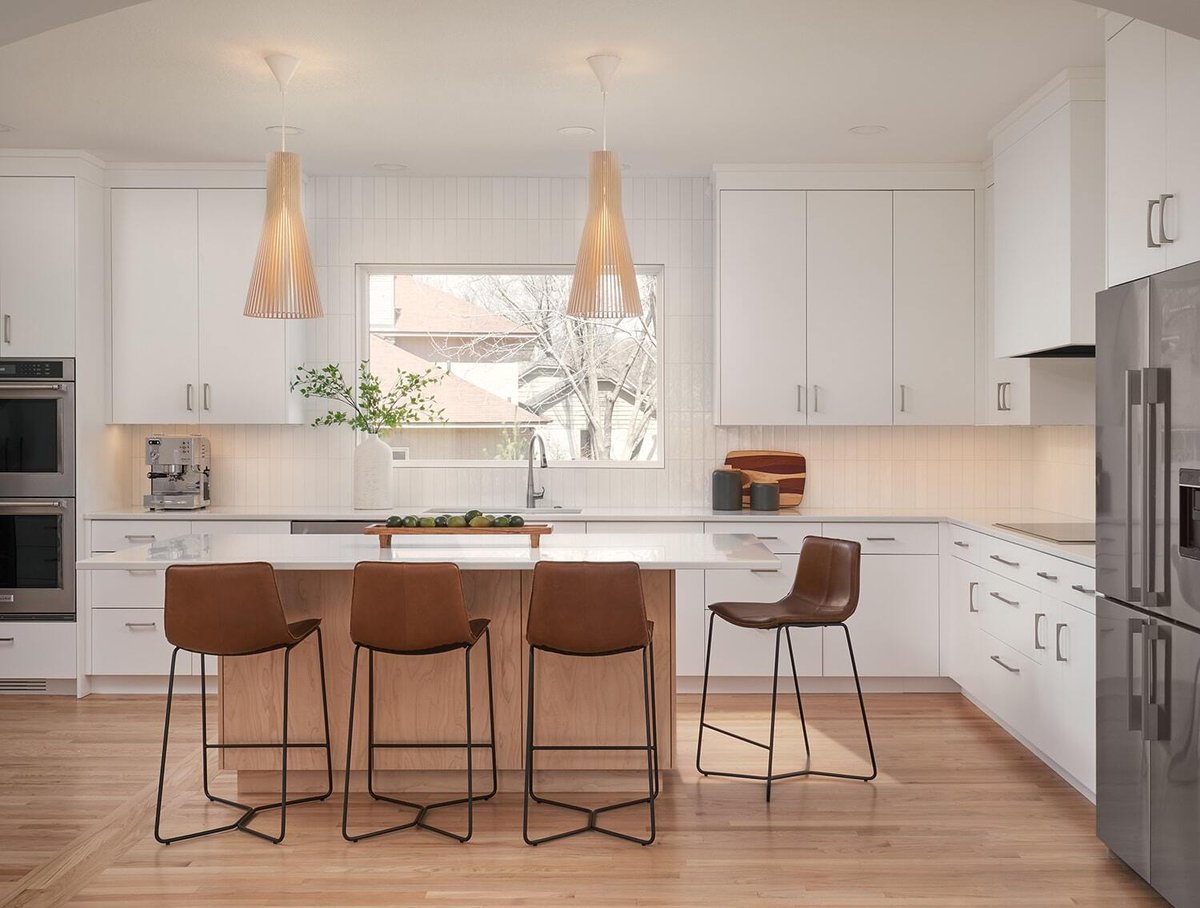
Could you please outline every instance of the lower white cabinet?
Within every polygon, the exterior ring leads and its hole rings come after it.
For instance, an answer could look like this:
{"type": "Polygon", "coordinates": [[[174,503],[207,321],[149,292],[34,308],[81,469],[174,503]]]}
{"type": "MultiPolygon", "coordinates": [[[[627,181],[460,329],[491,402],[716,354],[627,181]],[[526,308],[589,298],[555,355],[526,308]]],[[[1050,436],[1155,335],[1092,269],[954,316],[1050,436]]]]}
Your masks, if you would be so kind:
{"type": "MultiPolygon", "coordinates": [[[[859,676],[896,677],[935,677],[939,675],[939,644],[937,630],[939,615],[939,557],[933,555],[868,555],[861,558],[860,598],[857,610],[846,623],[851,635],[859,676]]],[[[823,673],[827,676],[852,676],[845,631],[837,627],[823,628],[823,673]]]]}
{"type": "Polygon", "coordinates": [[[1096,621],[1095,614],[1065,603],[1054,603],[1057,607],[1051,644],[1054,661],[1050,664],[1053,684],[1057,694],[1054,701],[1053,720],[1046,739],[1047,751],[1052,758],[1091,790],[1096,790],[1096,657],[1095,653],[1096,621]]]}
{"type": "Polygon", "coordinates": [[[77,675],[76,646],[77,627],[74,622],[0,622],[0,679],[75,679],[77,675]]]}
{"type": "MultiPolygon", "coordinates": [[[[95,609],[91,614],[91,673],[95,675],[165,675],[169,673],[172,648],[165,638],[163,609],[95,609]]],[[[180,654],[176,669],[178,674],[192,674],[192,655],[184,652],[180,654]]]]}

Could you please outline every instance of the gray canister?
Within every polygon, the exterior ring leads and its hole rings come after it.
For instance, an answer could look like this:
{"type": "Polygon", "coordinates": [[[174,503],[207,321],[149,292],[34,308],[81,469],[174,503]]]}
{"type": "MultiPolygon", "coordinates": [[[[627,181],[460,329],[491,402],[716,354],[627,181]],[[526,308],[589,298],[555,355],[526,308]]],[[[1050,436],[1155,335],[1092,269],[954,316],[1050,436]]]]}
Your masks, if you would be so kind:
{"type": "Polygon", "coordinates": [[[720,468],[713,471],[712,476],[712,509],[719,511],[740,511],[743,507],[743,491],[744,476],[741,471],[729,468],[720,468]]]}
{"type": "Polygon", "coordinates": [[[750,509],[757,511],[778,511],[780,504],[780,494],[778,482],[751,482],[750,487],[750,509]]]}

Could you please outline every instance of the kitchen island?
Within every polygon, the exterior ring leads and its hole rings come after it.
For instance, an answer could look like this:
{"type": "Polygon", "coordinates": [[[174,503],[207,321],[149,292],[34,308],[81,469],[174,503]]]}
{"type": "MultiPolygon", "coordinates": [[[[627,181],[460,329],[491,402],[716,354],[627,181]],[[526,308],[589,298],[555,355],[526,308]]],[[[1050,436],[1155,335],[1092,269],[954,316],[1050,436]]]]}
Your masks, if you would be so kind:
{"type": "MultiPolygon", "coordinates": [[[[491,620],[497,751],[502,788],[519,789],[522,784],[527,649],[523,639],[533,571],[539,561],[632,561],[641,566],[648,618],[654,622],[655,664],[661,766],[668,770],[675,764],[675,571],[778,571],[781,561],[752,534],[593,534],[546,536],[540,549],[531,549],[523,538],[414,536],[382,549],[373,536],[187,535],[88,558],[77,563],[81,571],[159,572],[174,564],[267,562],[275,568],[288,621],[320,616],[323,622],[334,767],[343,766],[352,652],[349,616],[353,569],[358,562],[451,562],[461,567],[469,614],[491,620]]],[[[582,660],[549,654],[538,660],[539,742],[565,744],[636,742],[641,735],[641,674],[636,653],[582,660]]],[[[463,724],[461,661],[456,653],[419,657],[376,656],[376,740],[443,741],[461,739],[463,724]]],[[[220,661],[219,735],[225,744],[278,739],[282,698],[282,656],[279,652],[220,661]]],[[[381,785],[438,790],[459,786],[465,760],[461,752],[432,750],[383,750],[375,757],[381,785]],[[407,778],[387,781],[392,773],[404,773],[407,778]]],[[[539,756],[540,782],[546,789],[628,785],[615,770],[640,771],[637,754],[566,752],[539,756]]],[[[292,657],[291,740],[312,741],[323,737],[315,644],[304,643],[292,657]]],[[[271,751],[222,750],[222,768],[237,771],[240,791],[276,788],[280,755],[271,751]]],[[[323,781],[321,752],[298,750],[289,755],[289,786],[295,767],[298,785],[316,787],[323,781]]],[[[354,769],[358,786],[366,766],[364,697],[355,716],[354,769]]],[[[487,715],[486,684],[472,685],[476,716],[487,715]]],[[[472,667],[484,678],[483,652],[480,647],[472,667]]]]}

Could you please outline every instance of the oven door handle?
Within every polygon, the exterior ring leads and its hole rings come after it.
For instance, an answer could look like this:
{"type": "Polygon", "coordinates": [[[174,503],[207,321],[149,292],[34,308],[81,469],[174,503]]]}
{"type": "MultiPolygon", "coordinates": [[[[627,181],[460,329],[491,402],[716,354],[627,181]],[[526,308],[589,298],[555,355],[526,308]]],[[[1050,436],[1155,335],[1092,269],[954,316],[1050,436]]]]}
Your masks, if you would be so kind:
{"type": "Polygon", "coordinates": [[[66,392],[66,385],[59,383],[0,383],[0,396],[12,391],[29,392],[54,392],[57,394],[62,394],[66,392]]]}
{"type": "Polygon", "coordinates": [[[19,500],[0,500],[0,509],[19,509],[23,510],[38,509],[53,509],[59,511],[65,511],[66,507],[65,503],[60,500],[39,500],[21,499],[19,500]]]}

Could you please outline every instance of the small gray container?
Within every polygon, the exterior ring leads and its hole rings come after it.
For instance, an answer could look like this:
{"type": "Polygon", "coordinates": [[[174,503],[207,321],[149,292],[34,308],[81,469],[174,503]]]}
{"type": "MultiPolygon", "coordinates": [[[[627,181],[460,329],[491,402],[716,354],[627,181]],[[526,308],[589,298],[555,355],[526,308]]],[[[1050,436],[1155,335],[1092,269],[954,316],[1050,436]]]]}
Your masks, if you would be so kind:
{"type": "Polygon", "coordinates": [[[780,506],[780,491],[778,482],[751,482],[750,487],[750,509],[756,511],[778,511],[780,506]]]}
{"type": "Polygon", "coordinates": [[[741,511],[743,507],[743,492],[744,474],[739,470],[727,468],[720,468],[713,471],[712,476],[712,509],[718,511],[741,511]]]}

